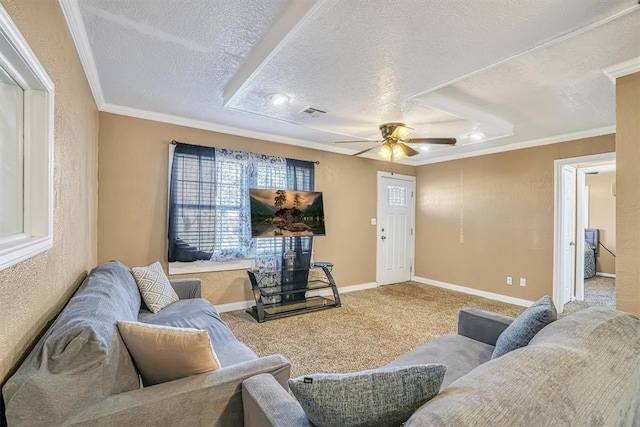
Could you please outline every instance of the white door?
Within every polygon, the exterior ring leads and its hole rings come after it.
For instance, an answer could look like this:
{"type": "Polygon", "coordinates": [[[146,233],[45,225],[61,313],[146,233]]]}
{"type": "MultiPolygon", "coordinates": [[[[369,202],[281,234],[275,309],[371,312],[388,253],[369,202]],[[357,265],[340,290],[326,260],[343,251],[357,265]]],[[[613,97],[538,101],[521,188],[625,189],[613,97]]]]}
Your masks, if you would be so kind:
{"type": "Polygon", "coordinates": [[[415,202],[415,177],[400,175],[395,175],[379,172],[378,177],[377,250],[377,281],[379,285],[397,283],[410,280],[412,275],[413,255],[413,237],[415,202]]]}
{"type": "Polygon", "coordinates": [[[572,166],[565,166],[562,170],[562,260],[561,290],[562,305],[572,300],[574,290],[575,276],[575,265],[576,247],[575,243],[576,227],[576,168],[572,166]]]}

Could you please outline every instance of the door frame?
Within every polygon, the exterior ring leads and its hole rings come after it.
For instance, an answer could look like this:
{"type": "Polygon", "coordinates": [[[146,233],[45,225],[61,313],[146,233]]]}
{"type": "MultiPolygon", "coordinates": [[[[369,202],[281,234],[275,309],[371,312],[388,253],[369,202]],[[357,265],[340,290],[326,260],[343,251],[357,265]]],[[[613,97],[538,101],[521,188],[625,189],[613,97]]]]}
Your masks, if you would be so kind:
{"type": "Polygon", "coordinates": [[[378,220],[381,218],[382,201],[378,199],[382,178],[401,179],[399,180],[410,181],[411,185],[411,193],[409,210],[410,214],[410,249],[408,253],[410,269],[410,280],[413,280],[415,273],[414,267],[415,255],[415,234],[416,200],[417,196],[416,191],[416,177],[408,175],[398,174],[391,172],[377,171],[376,201],[376,283],[380,287],[380,270],[383,264],[379,261],[382,253],[381,244],[381,228],[378,220]]]}
{"type": "MultiPolygon", "coordinates": [[[[562,176],[563,167],[572,165],[577,167],[578,171],[576,183],[576,188],[580,188],[580,180],[584,186],[584,173],[580,173],[579,165],[589,163],[612,161],[616,161],[616,153],[613,152],[562,159],[554,160],[554,227],[553,260],[553,290],[552,297],[557,309],[558,313],[563,313],[562,294],[561,279],[564,266],[562,260],[562,215],[563,211],[562,206],[562,195],[564,191],[562,176]]],[[[583,294],[584,282],[584,262],[580,255],[584,250],[584,239],[580,239],[578,234],[576,241],[576,258],[574,275],[576,278],[576,288],[574,288],[574,294],[583,294]],[[577,288],[582,282],[582,289],[577,288]],[[582,276],[582,281],[578,278],[582,276]]],[[[576,191],[576,231],[584,227],[585,220],[583,217],[583,211],[582,207],[584,197],[582,191],[576,191]]]]}

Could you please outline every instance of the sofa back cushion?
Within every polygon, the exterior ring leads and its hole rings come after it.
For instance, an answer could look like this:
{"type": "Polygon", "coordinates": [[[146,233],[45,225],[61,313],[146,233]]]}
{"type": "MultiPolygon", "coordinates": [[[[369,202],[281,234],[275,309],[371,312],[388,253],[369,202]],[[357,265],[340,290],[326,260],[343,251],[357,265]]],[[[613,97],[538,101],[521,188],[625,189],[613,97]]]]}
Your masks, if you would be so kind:
{"type": "Polygon", "coordinates": [[[37,425],[41,424],[60,425],[73,411],[87,406],[110,395],[139,388],[139,379],[133,363],[117,330],[117,320],[136,320],[141,301],[136,283],[128,267],[116,261],[100,265],[89,274],[75,294],[14,375],[8,380],[3,389],[7,418],[10,425],[37,425]]]}
{"type": "Polygon", "coordinates": [[[527,346],[485,363],[453,383],[431,401],[421,407],[410,419],[406,426],[490,425],[494,426],[541,425],[640,425],[640,319],[630,314],[594,307],[574,313],[547,326],[538,333],[527,346]]]}

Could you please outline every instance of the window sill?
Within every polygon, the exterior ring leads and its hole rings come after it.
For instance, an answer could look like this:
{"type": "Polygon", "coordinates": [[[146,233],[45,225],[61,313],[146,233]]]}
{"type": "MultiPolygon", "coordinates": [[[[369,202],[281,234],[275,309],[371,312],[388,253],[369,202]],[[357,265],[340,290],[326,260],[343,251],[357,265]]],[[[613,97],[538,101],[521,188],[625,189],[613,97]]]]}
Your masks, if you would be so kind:
{"type": "Polygon", "coordinates": [[[20,262],[32,257],[49,249],[53,246],[52,238],[50,236],[40,237],[31,237],[25,236],[22,238],[12,240],[0,245],[0,271],[20,262]]]}
{"type": "Polygon", "coordinates": [[[254,259],[238,259],[240,260],[224,261],[216,261],[204,260],[192,262],[176,262],[168,263],[168,271],[169,275],[174,275],[198,273],[239,270],[243,270],[253,267],[254,259]]]}

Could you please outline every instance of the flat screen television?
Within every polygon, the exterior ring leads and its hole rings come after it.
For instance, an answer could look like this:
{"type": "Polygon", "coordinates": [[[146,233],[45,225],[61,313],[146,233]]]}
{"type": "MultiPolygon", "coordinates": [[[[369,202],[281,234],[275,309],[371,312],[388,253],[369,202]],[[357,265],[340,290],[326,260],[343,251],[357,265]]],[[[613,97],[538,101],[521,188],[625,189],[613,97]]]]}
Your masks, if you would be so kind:
{"type": "Polygon", "coordinates": [[[264,189],[250,189],[250,208],[252,237],[276,237],[299,236],[322,236],[326,235],[324,218],[323,197],[322,192],[264,189]]]}

